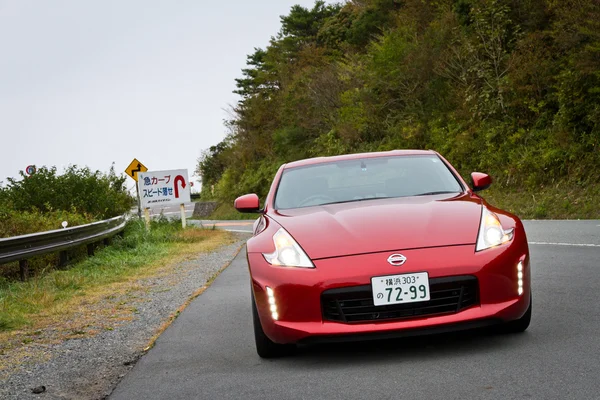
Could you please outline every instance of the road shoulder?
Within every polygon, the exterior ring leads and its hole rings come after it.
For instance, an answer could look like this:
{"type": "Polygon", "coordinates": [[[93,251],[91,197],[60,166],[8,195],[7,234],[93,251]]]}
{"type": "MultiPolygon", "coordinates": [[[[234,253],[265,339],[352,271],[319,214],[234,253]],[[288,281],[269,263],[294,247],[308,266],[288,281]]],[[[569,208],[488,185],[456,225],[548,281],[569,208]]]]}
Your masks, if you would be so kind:
{"type": "MultiPolygon", "coordinates": [[[[235,243],[222,247],[211,253],[206,253],[174,265],[172,275],[140,279],[136,284],[137,289],[124,295],[106,299],[97,307],[114,310],[110,321],[103,320],[98,324],[101,328],[89,326],[85,335],[74,334],[70,339],[41,343],[24,343],[20,349],[18,365],[9,371],[0,371],[0,398],[7,399],[41,398],[39,394],[33,394],[31,389],[44,387],[43,399],[86,398],[92,399],[105,398],[119,381],[145,352],[154,339],[179,313],[191,299],[197,296],[211,283],[215,276],[227,266],[243,246],[249,235],[237,234],[235,243]]],[[[15,353],[4,352],[0,358],[13,361],[15,353]]],[[[84,312],[94,313],[94,307],[84,312]]]]}

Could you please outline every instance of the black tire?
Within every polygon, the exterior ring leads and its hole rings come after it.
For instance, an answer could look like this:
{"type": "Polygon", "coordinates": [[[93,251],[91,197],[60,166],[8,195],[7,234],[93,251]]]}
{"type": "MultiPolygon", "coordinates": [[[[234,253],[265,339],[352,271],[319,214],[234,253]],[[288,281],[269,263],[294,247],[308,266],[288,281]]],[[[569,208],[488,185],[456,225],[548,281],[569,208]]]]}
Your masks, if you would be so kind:
{"type": "Polygon", "coordinates": [[[527,310],[524,315],[520,318],[516,320],[503,324],[502,328],[502,332],[507,333],[519,333],[523,332],[527,329],[530,324],[532,313],[532,297],[530,294],[530,304],[527,310]]]}
{"type": "Polygon", "coordinates": [[[294,344],[279,344],[272,341],[267,337],[263,330],[258,313],[254,297],[252,294],[251,296],[253,319],[254,333],[257,353],[262,358],[277,358],[293,354],[296,347],[294,344]]]}

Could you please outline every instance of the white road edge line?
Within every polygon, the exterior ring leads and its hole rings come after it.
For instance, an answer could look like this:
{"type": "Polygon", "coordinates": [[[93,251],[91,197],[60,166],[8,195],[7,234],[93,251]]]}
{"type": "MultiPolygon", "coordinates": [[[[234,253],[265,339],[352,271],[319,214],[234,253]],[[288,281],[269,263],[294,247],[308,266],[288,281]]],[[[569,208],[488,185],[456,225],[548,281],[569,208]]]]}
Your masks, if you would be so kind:
{"type": "Polygon", "coordinates": [[[230,229],[223,229],[230,232],[235,232],[248,233],[252,234],[254,232],[247,230],[230,229]]]}
{"type": "MultiPolygon", "coordinates": [[[[160,216],[161,214],[163,215],[180,214],[180,211],[176,211],[178,212],[167,212],[152,214],[149,215],[151,216],[160,216]]],[[[188,217],[187,216],[186,214],[186,217],[187,218],[190,218],[188,217]]]]}
{"type": "Polygon", "coordinates": [[[586,244],[566,243],[562,243],[542,242],[528,242],[529,244],[536,245],[548,245],[563,246],[567,246],[588,247],[600,247],[600,245],[598,244],[586,244]]]}

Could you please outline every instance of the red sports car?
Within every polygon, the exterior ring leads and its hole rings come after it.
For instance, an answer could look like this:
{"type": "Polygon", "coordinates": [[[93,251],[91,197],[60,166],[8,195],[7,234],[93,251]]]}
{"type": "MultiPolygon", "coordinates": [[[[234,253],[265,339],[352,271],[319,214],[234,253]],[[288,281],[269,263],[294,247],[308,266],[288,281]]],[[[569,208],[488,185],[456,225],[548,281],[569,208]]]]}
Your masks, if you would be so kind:
{"type": "Polygon", "coordinates": [[[262,357],[275,357],[287,354],[298,344],[321,342],[372,339],[434,333],[496,325],[509,332],[521,332],[528,328],[531,317],[531,292],[529,250],[522,222],[516,216],[492,206],[475,193],[490,186],[491,178],[484,173],[473,172],[471,188],[448,162],[437,152],[408,150],[347,155],[303,160],[282,165],[276,175],[262,210],[257,195],[249,194],[234,200],[237,211],[262,213],[254,226],[254,235],[247,243],[247,255],[252,285],[252,304],[257,352],[262,357]]]}

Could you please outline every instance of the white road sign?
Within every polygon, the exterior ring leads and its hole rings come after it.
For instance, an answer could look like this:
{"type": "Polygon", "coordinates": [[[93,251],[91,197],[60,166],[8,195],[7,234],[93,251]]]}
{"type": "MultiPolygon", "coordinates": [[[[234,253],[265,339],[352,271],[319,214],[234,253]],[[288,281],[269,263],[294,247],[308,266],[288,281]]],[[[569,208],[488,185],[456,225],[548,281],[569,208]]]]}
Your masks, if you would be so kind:
{"type": "Polygon", "coordinates": [[[182,169],[178,170],[138,172],[139,193],[142,208],[147,208],[155,205],[168,204],[173,205],[191,202],[190,193],[190,183],[187,169],[182,169]]]}

